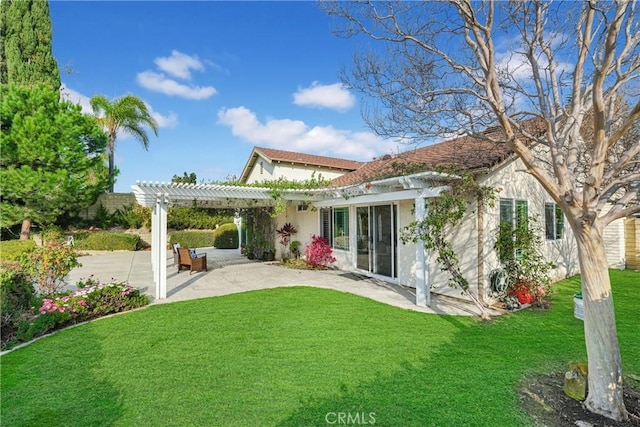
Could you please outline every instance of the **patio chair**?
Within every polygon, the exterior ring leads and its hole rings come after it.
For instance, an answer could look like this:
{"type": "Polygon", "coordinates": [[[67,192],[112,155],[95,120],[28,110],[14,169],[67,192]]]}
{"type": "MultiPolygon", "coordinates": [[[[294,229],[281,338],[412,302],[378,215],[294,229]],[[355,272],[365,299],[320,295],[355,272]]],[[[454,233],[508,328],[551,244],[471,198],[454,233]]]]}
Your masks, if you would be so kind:
{"type": "Polygon", "coordinates": [[[207,259],[206,254],[196,254],[195,249],[189,250],[191,249],[179,247],[177,248],[179,256],[178,267],[178,273],[182,270],[189,270],[190,274],[194,272],[203,271],[207,271],[207,259]]]}
{"type": "Polygon", "coordinates": [[[178,248],[182,247],[181,246],[180,243],[176,243],[171,245],[172,246],[173,256],[173,265],[179,264],[179,255],[178,248]]]}

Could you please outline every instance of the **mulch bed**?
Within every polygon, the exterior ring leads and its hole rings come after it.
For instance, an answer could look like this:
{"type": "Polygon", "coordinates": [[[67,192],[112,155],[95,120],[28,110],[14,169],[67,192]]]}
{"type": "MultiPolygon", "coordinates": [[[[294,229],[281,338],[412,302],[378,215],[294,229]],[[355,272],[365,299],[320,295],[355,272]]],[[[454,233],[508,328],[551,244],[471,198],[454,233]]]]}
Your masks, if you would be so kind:
{"type": "Polygon", "coordinates": [[[525,380],[520,389],[520,399],[527,413],[537,425],[552,427],[640,427],[640,381],[625,381],[624,398],[626,407],[629,414],[629,420],[622,422],[617,422],[605,417],[593,413],[587,410],[583,402],[575,400],[566,396],[563,391],[563,373],[533,377],[525,380]]]}

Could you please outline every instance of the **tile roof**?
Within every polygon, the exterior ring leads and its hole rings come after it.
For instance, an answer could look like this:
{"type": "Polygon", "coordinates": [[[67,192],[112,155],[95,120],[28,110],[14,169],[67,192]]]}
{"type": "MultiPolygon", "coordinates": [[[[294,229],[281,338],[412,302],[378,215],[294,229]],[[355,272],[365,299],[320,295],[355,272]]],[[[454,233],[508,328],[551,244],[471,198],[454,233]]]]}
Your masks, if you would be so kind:
{"type": "MultiPolygon", "coordinates": [[[[405,175],[409,173],[415,173],[438,168],[452,169],[458,172],[471,172],[491,167],[510,157],[514,153],[503,143],[497,143],[469,136],[465,136],[418,148],[392,156],[388,155],[364,164],[356,170],[332,180],[330,186],[335,187],[353,185],[382,178],[405,175]]],[[[499,140],[503,138],[502,130],[496,126],[486,130],[483,134],[494,140],[499,140]]],[[[533,130],[533,123],[526,123],[527,130],[533,130]]]]}
{"type": "Polygon", "coordinates": [[[276,161],[300,164],[352,171],[358,169],[364,163],[356,161],[316,155],[280,150],[272,149],[261,147],[255,147],[254,150],[272,161],[276,161]]]}

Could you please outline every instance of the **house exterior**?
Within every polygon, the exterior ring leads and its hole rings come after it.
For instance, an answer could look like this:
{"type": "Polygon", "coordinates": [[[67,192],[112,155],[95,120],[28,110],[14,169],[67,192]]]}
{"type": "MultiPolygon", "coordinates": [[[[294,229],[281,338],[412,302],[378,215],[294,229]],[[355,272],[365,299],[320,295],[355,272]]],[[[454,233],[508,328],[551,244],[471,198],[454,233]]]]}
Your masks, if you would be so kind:
{"type": "MultiPolygon", "coordinates": [[[[551,274],[555,280],[579,273],[577,248],[573,234],[561,210],[535,178],[528,174],[522,162],[505,147],[467,137],[462,137],[365,163],[355,170],[334,179],[331,184],[334,192],[326,192],[320,201],[313,202],[314,209],[300,210],[294,202],[277,219],[278,227],[288,222],[298,227],[299,233],[293,238],[305,245],[310,242],[313,234],[324,236],[331,243],[338,268],[379,278],[391,283],[417,288],[423,283],[432,292],[464,299],[459,289],[448,286],[449,274],[442,270],[430,253],[424,251],[421,243],[404,243],[401,238],[403,228],[428,213],[429,198],[438,196],[441,176],[411,171],[432,171],[443,167],[474,174],[478,184],[497,189],[497,199],[493,205],[472,203],[460,224],[449,232],[449,238],[460,258],[462,272],[473,290],[485,301],[489,302],[497,296],[490,287],[490,274],[501,267],[494,247],[499,223],[503,221],[515,223],[522,212],[540,230],[543,240],[542,250],[547,260],[557,265],[551,274]]],[[[609,263],[612,268],[625,267],[625,232],[625,219],[611,223],[604,232],[609,263]]],[[[500,132],[490,128],[487,133],[500,132]]]]}
{"type": "MultiPolygon", "coordinates": [[[[479,184],[497,189],[497,201],[493,204],[471,202],[461,223],[449,232],[448,237],[460,259],[461,271],[473,291],[489,304],[496,296],[489,281],[492,273],[501,267],[494,248],[498,226],[503,221],[515,223],[524,215],[541,230],[544,256],[556,265],[552,274],[557,280],[577,273],[579,268],[575,239],[561,211],[541,185],[526,171],[522,162],[503,145],[466,136],[362,163],[255,147],[243,171],[242,180],[248,182],[276,179],[281,176],[291,180],[305,180],[322,173],[323,177],[335,176],[328,187],[311,190],[281,190],[280,195],[286,208],[275,219],[277,229],[290,222],[299,231],[291,239],[301,241],[302,249],[317,235],[324,236],[332,247],[338,268],[381,279],[389,283],[415,288],[416,305],[430,305],[431,292],[466,299],[459,290],[448,286],[450,275],[442,270],[431,253],[424,249],[423,242],[403,242],[402,232],[406,226],[428,215],[429,201],[446,189],[446,182],[457,176],[439,171],[443,168],[473,174],[479,184]],[[261,176],[259,165],[263,161],[261,176]]],[[[275,206],[275,202],[269,189],[257,187],[240,187],[198,184],[143,183],[132,186],[139,204],[154,207],[152,218],[156,232],[152,232],[152,256],[158,294],[162,296],[166,275],[160,242],[166,241],[166,209],[170,204],[191,203],[194,199],[207,200],[210,206],[247,208],[275,206]]],[[[605,230],[608,260],[611,266],[624,268],[625,257],[634,251],[625,245],[625,230],[633,230],[634,243],[638,241],[638,224],[618,220],[605,230]]],[[[486,130],[487,136],[499,138],[499,128],[486,130]]],[[[276,245],[277,257],[283,257],[283,246],[276,245]]]]}
{"type": "Polygon", "coordinates": [[[363,164],[360,162],[343,159],[272,149],[261,147],[254,147],[240,176],[240,182],[247,183],[276,180],[280,178],[285,178],[292,181],[305,181],[313,178],[331,180],[359,168],[363,164]]]}

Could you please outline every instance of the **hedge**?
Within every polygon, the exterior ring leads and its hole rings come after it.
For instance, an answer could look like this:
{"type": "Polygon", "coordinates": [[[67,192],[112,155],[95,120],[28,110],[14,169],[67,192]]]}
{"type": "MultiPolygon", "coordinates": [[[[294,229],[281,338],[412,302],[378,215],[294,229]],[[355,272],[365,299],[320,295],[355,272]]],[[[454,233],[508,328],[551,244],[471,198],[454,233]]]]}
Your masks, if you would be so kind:
{"type": "Polygon", "coordinates": [[[0,333],[2,337],[2,342],[12,339],[15,334],[18,325],[24,314],[29,312],[34,294],[34,289],[32,281],[19,271],[10,268],[0,267],[0,311],[2,314],[0,321],[0,333]]]}
{"type": "Polygon", "coordinates": [[[141,243],[140,236],[132,234],[107,232],[86,232],[84,233],[80,233],[75,236],[75,248],[83,250],[105,250],[109,251],[118,250],[124,250],[135,251],[141,248],[141,243]]]}
{"type": "Polygon", "coordinates": [[[0,260],[5,261],[18,261],[21,255],[32,250],[36,247],[36,242],[33,240],[9,240],[5,241],[0,241],[0,260]]]}
{"type": "Polygon", "coordinates": [[[219,225],[233,222],[233,215],[225,215],[225,211],[200,208],[190,208],[177,206],[169,208],[167,216],[167,222],[168,228],[177,230],[194,229],[198,229],[202,230],[213,229],[219,225]]]}
{"type": "Polygon", "coordinates": [[[214,241],[214,246],[219,249],[237,249],[239,245],[238,231],[236,225],[232,223],[228,224],[224,224],[216,229],[214,241]]]}
{"type": "Polygon", "coordinates": [[[182,247],[191,248],[198,248],[214,246],[215,236],[215,231],[173,231],[170,236],[170,244],[179,243],[182,247]]]}

